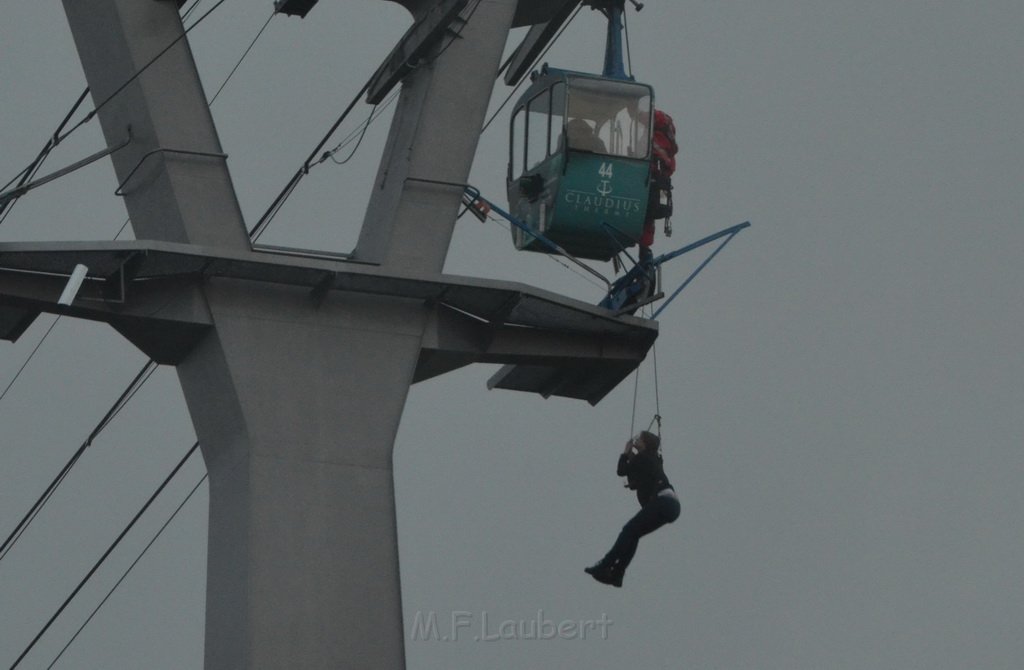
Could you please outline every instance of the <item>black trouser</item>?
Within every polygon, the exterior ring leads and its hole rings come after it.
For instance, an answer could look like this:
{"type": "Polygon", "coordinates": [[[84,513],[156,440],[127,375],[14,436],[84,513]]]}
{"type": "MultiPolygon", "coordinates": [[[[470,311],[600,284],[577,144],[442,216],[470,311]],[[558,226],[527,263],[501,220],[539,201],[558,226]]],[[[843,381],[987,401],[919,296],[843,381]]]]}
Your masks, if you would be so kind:
{"type": "Polygon", "coordinates": [[[674,522],[680,516],[680,504],[675,495],[655,495],[636,515],[625,524],[612,548],[605,557],[604,562],[611,567],[620,572],[624,571],[634,557],[640,538],[656,530],[666,524],[674,522]]]}

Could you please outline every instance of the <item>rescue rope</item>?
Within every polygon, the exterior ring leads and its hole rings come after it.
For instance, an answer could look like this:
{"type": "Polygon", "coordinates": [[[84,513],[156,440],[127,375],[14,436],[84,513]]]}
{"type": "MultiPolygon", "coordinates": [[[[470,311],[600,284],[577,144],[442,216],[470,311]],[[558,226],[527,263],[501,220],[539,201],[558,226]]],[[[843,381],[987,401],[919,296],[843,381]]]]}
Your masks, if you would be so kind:
{"type": "Polygon", "coordinates": [[[656,412],[647,430],[650,431],[656,421],[657,423],[657,436],[661,436],[661,424],[660,403],[660,386],[658,373],[657,354],[657,347],[656,342],[652,345],[652,357],[654,377],[655,405],[656,412]]]}
{"type": "Polygon", "coordinates": [[[639,382],[640,370],[640,366],[638,366],[635,371],[634,378],[635,376],[634,386],[632,412],[631,421],[628,439],[632,439],[635,434],[635,424],[637,401],[639,382]]]}
{"type": "MultiPolygon", "coordinates": [[[[655,399],[655,413],[646,429],[649,433],[657,423],[657,430],[655,434],[661,437],[662,419],[660,405],[660,386],[657,362],[657,348],[656,343],[652,345],[652,357],[655,399]]],[[[634,374],[634,385],[631,420],[630,426],[629,437],[632,438],[635,434],[636,419],[641,366],[638,365],[634,374]]],[[[649,318],[645,313],[652,308],[648,305],[643,307],[641,311],[644,316],[649,318]]]]}

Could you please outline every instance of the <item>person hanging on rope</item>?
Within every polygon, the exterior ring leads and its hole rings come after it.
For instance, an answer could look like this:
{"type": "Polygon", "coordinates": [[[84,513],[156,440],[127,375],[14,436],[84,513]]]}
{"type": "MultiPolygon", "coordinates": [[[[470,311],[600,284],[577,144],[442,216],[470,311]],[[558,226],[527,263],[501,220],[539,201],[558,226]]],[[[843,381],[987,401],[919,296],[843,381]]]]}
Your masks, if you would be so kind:
{"type": "Polygon", "coordinates": [[[642,509],[625,524],[612,548],[601,561],[584,570],[599,582],[621,588],[624,573],[635,554],[640,538],[677,519],[680,514],[680,502],[663,469],[663,462],[660,450],[660,437],[645,430],[628,442],[618,461],[617,475],[627,477],[627,487],[635,491],[642,509]]]}

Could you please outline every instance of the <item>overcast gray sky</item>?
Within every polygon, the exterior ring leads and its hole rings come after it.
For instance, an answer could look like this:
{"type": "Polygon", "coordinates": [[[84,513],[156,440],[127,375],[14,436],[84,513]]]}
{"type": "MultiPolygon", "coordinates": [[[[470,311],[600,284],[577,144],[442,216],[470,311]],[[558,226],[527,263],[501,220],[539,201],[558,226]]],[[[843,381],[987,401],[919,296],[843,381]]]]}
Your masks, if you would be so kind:
{"type": "MultiPolygon", "coordinates": [[[[674,237],[657,241],[663,251],[748,218],[753,222],[663,316],[657,358],[666,467],[683,500],[681,520],[644,541],[621,591],[596,585],[581,570],[602,555],[636,505],[613,472],[617,451],[630,432],[633,384],[624,384],[598,406],[484,389],[491,367],[475,366],[414,387],[397,441],[396,472],[408,665],[411,670],[647,667],[715,669],[1016,668],[1024,654],[1024,439],[1022,212],[1024,208],[1024,6],[1019,0],[653,1],[630,19],[634,73],[657,88],[658,106],[674,115],[681,139],[674,237]],[[606,639],[482,640],[505,620],[536,620],[608,621],[606,639]],[[444,629],[455,614],[472,622],[456,642],[413,639],[413,618],[433,612],[444,629]]],[[[323,0],[305,20],[277,16],[213,108],[246,218],[253,223],[411,22],[400,7],[376,0],[323,0]]],[[[0,660],[16,657],[195,438],[173,372],[161,369],[94,445],[32,528],[0,565],[0,660]]],[[[146,360],[107,327],[61,320],[0,406],[0,528],[5,536],[146,360]]],[[[202,667],[206,489],[201,488],[55,667],[176,669],[202,667]]],[[[59,1],[8,3],[0,29],[0,183],[29,163],[85,85],[59,1]]],[[[374,125],[352,164],[320,167],[303,182],[262,241],[345,252],[354,245],[387,127],[387,116],[374,125]]],[[[107,161],[23,197],[0,231],[0,240],[111,239],[125,221],[107,161]]],[[[506,230],[468,218],[457,227],[446,271],[518,280],[596,302],[599,289],[542,256],[514,252],[506,230]]],[[[45,667],[204,473],[193,461],[37,648],[26,667],[45,667]]],[[[271,11],[270,3],[230,0],[193,33],[193,47],[208,92],[215,91],[271,11]]],[[[604,31],[597,15],[584,10],[546,60],[571,69],[599,70],[604,31]]],[[[499,201],[504,188],[506,111],[483,137],[472,181],[499,201]]],[[[43,316],[18,343],[0,346],[0,387],[5,387],[53,320],[43,316]]],[[[75,134],[48,162],[44,173],[102,148],[96,123],[75,134]]],[[[651,363],[641,370],[638,424],[646,425],[655,411],[651,363]]],[[[668,267],[666,280],[680,282],[697,259],[668,267]]],[[[499,85],[492,108],[508,94],[499,85]]]]}

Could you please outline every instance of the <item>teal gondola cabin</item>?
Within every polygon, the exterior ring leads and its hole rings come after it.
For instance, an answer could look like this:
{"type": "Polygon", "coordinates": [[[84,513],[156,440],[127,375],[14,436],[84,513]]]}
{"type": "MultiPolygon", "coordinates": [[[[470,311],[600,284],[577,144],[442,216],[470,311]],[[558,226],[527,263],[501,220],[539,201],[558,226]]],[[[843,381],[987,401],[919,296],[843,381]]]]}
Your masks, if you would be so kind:
{"type": "MultiPolygon", "coordinates": [[[[532,84],[519,100],[512,116],[507,189],[511,213],[532,231],[536,231],[575,257],[606,261],[637,243],[642,233],[649,197],[653,90],[650,86],[630,81],[545,67],[532,75],[532,84]]],[[[552,247],[519,227],[512,228],[512,235],[517,249],[552,253],[552,247]]]]}

